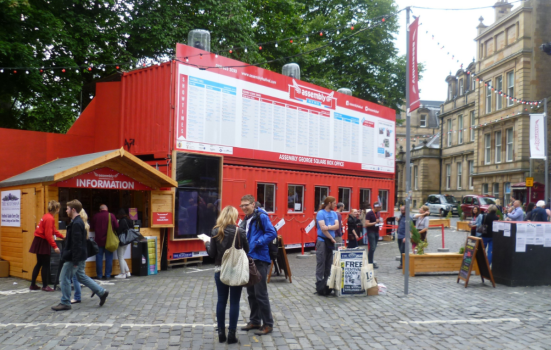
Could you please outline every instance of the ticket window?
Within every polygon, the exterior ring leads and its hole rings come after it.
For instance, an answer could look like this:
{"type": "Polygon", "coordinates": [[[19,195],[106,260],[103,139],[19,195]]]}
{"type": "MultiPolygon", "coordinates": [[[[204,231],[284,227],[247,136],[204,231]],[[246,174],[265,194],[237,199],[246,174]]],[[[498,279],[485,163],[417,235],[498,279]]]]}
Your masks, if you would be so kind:
{"type": "Polygon", "coordinates": [[[221,209],[222,157],[200,154],[177,152],[176,157],[176,180],[178,184],[176,191],[176,200],[175,204],[177,221],[176,219],[173,240],[196,238],[200,234],[205,234],[210,236],[221,209]]]}
{"type": "Polygon", "coordinates": [[[359,208],[364,210],[369,209],[371,209],[371,189],[360,189],[360,199],[359,208]]]}
{"type": "Polygon", "coordinates": [[[76,199],[82,203],[84,211],[88,214],[89,221],[100,211],[100,207],[103,203],[108,207],[108,211],[116,216],[120,209],[124,209],[128,213],[129,208],[138,208],[138,221],[141,227],[149,227],[149,211],[147,198],[148,193],[144,191],[114,190],[79,188],[65,188],[59,187],[59,200],[61,207],[59,215],[60,229],[69,224],[71,220],[66,213],[67,202],[76,199]]]}
{"type": "Polygon", "coordinates": [[[321,206],[322,206],[326,197],[329,196],[329,187],[319,186],[315,186],[314,192],[314,196],[315,206],[314,211],[316,211],[321,210],[321,206]]]}

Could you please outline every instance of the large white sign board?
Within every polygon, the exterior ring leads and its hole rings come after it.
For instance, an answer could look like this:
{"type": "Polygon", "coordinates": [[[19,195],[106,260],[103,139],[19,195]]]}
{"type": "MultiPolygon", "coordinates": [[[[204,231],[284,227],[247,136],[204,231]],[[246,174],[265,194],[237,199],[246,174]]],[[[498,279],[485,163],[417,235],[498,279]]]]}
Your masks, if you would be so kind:
{"type": "Polygon", "coordinates": [[[11,190],[9,191],[1,191],[1,226],[14,227],[21,227],[21,190],[11,190]]]}

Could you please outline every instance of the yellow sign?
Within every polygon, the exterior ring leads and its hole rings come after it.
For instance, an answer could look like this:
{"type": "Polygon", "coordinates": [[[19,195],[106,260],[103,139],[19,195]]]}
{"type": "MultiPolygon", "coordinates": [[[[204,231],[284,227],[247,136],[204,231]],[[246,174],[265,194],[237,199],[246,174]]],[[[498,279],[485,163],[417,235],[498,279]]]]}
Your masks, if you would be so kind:
{"type": "Polygon", "coordinates": [[[532,177],[527,177],[526,180],[526,187],[533,187],[534,182],[534,178],[532,177]]]}

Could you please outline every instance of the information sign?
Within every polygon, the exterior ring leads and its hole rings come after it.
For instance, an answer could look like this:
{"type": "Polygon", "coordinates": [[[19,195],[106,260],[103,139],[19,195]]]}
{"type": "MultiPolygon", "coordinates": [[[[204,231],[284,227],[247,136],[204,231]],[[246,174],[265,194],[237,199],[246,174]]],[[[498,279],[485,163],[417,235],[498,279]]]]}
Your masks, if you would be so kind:
{"type": "Polygon", "coordinates": [[[527,177],[525,183],[526,183],[526,187],[533,187],[534,183],[534,178],[532,177],[527,177]]]}
{"type": "Polygon", "coordinates": [[[240,62],[220,56],[216,56],[188,46],[178,44],[176,56],[189,57],[190,62],[201,53],[201,64],[219,66],[219,69],[201,69],[193,65],[179,64],[176,75],[176,106],[175,135],[176,149],[216,153],[251,159],[265,160],[333,168],[394,173],[395,151],[395,112],[389,108],[336,92],[257,67],[245,66],[240,62]]]}
{"type": "Polygon", "coordinates": [[[340,260],[342,272],[340,284],[341,286],[341,295],[365,294],[365,290],[362,289],[361,282],[361,270],[364,259],[365,250],[352,250],[341,250],[335,254],[340,254],[340,260]]]}

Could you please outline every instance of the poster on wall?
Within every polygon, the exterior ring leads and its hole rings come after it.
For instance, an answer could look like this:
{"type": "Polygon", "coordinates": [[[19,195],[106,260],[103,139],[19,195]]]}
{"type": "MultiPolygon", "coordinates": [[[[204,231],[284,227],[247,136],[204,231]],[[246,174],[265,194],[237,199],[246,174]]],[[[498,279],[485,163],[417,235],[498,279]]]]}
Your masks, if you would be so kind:
{"type": "Polygon", "coordinates": [[[9,191],[1,191],[1,226],[12,227],[21,227],[21,190],[11,190],[9,191]]]}
{"type": "MultiPolygon", "coordinates": [[[[176,149],[215,153],[245,158],[334,168],[394,174],[395,150],[395,110],[256,67],[243,67],[229,68],[240,62],[220,56],[204,55],[202,63],[221,67],[217,69],[204,69],[180,63],[177,70],[175,129],[176,149]]],[[[177,55],[195,57],[200,50],[183,45],[177,45],[177,55]]]]}

